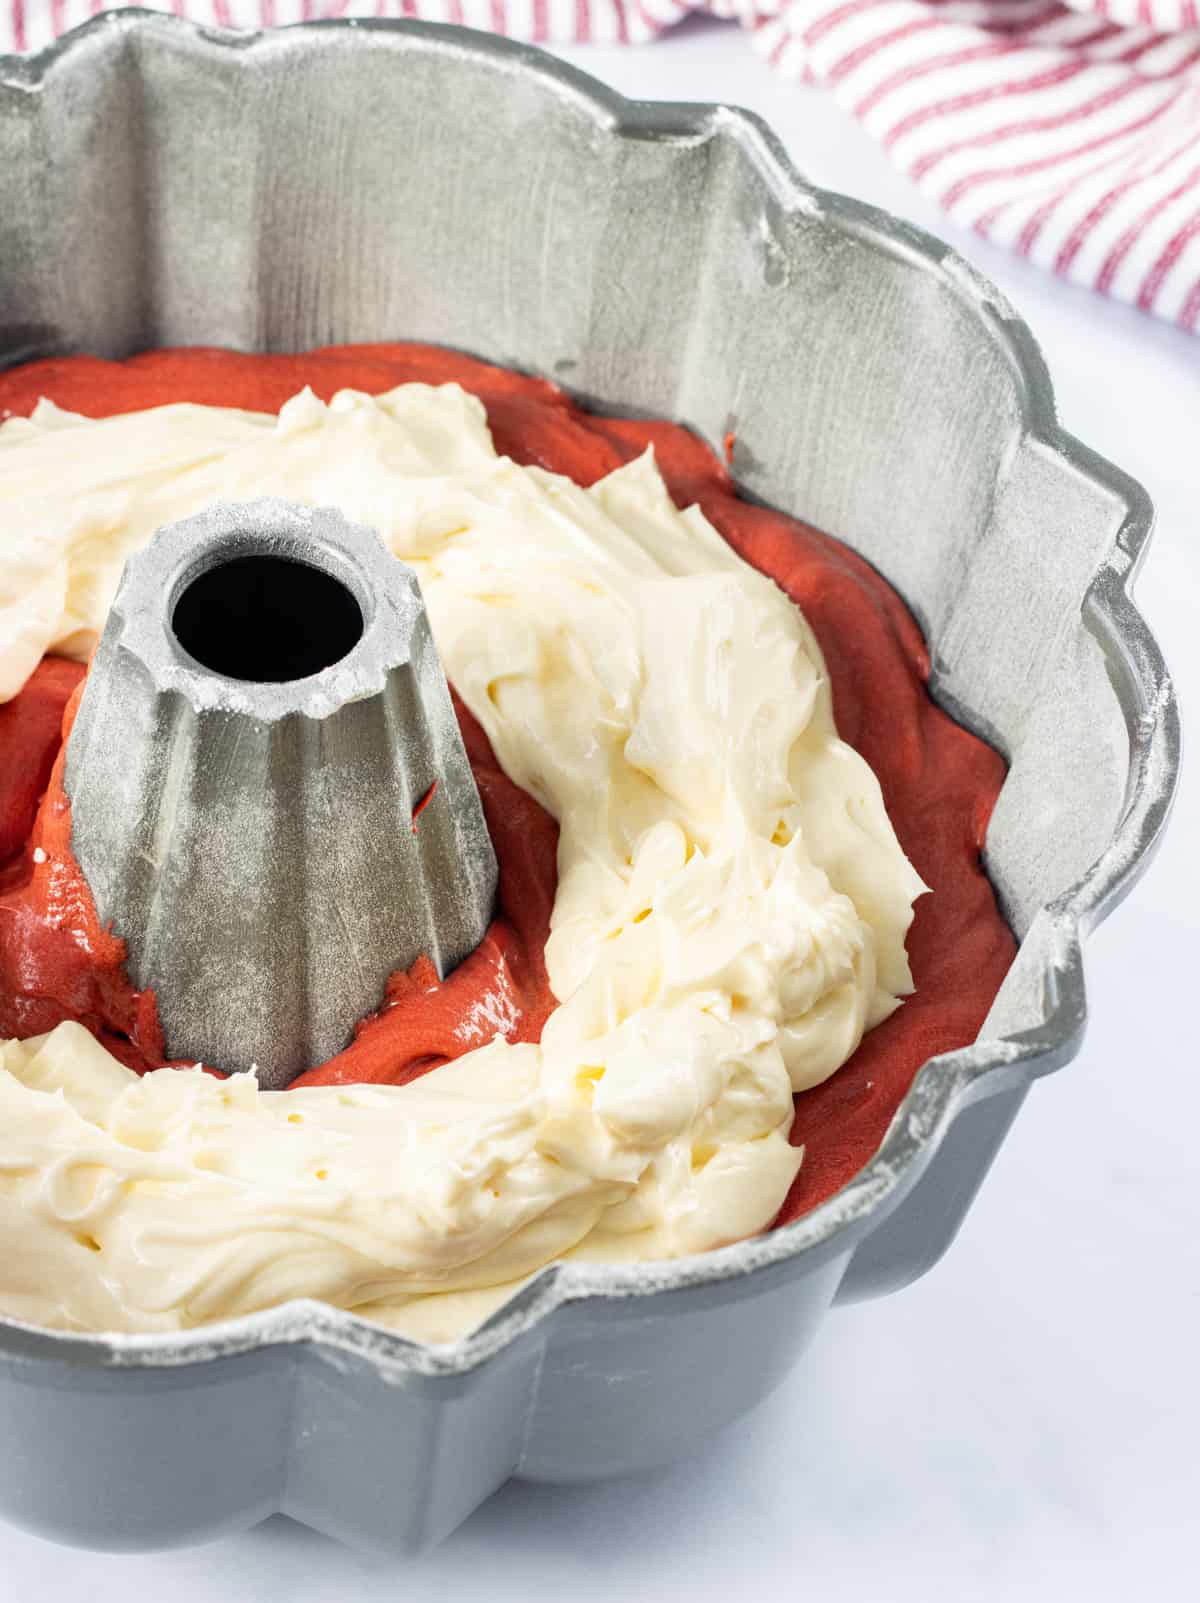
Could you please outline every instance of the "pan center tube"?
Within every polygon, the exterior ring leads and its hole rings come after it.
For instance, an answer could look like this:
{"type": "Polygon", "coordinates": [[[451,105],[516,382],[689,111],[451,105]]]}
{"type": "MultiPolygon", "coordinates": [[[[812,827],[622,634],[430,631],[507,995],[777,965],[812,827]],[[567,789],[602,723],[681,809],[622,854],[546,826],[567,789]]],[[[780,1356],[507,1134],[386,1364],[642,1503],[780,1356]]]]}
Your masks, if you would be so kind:
{"type": "Polygon", "coordinates": [[[102,918],[126,943],[133,983],[155,991],[168,1054],[234,1072],[255,1067],[262,1086],[276,1089],[348,1046],[358,1021],[381,1006],[387,977],[427,955],[443,978],[479,944],[491,919],[498,877],[495,857],[415,575],[387,551],[373,531],[350,525],[335,512],[273,501],[215,507],[164,529],[129,562],[90,670],[67,750],[65,783],[72,810],[72,845],[102,918]]]}

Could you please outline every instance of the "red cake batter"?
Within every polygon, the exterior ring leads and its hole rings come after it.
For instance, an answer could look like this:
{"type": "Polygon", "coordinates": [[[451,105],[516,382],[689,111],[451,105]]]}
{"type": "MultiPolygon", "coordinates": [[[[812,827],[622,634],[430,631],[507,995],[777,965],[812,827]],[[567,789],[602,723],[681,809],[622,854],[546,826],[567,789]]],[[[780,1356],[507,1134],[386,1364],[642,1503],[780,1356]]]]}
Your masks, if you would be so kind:
{"type": "MultiPolygon", "coordinates": [[[[274,413],[306,383],[325,400],[344,387],[378,394],[406,381],[459,382],[484,401],[497,451],[588,485],[653,445],[660,470],[677,505],[697,503],[734,549],[777,582],[804,610],[826,654],[839,732],[874,769],[901,845],[934,894],[919,900],[907,944],[917,991],[826,1083],[797,1096],[792,1138],[807,1154],[778,1222],[786,1222],[830,1196],[870,1159],[917,1071],[929,1057],[973,1041],[1016,950],[980,864],[986,826],[1006,771],[1001,757],[938,710],[926,692],[930,659],[907,607],[878,574],[847,548],[800,522],[741,502],[725,467],[705,445],[676,424],[601,418],[584,413],[552,385],[433,347],[406,344],[334,348],[302,356],[247,356],[216,350],[155,351],[117,365],[85,356],[34,363],[0,375],[0,417],[29,414],[42,395],[67,409],[98,418],[183,401],[274,413]]],[[[70,849],[70,812],[61,784],[62,744],[84,669],[47,656],[16,699],[0,708],[0,1038],[31,1036],[78,1019],[128,1066],[142,1073],[167,1062],[153,993],[135,991],[124,969],[124,944],[102,925],[70,849]]],[[[381,1010],[360,1024],[351,1047],[293,1083],[303,1085],[371,1081],[402,1083],[485,1042],[503,1017],[509,1040],[535,1042],[553,1005],[542,958],[556,886],[557,827],[540,806],[503,775],[480,726],[455,702],[501,870],[497,914],[481,947],[442,983],[426,959],[391,978],[381,1010]]]]}

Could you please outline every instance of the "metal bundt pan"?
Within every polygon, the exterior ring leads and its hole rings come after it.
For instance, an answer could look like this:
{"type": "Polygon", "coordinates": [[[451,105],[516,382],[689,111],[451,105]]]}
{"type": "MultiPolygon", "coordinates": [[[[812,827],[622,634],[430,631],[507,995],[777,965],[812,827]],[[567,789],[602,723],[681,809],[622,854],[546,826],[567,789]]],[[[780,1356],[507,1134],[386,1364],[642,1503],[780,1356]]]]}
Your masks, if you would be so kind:
{"type": "Polygon", "coordinates": [[[630,1268],[550,1267],[477,1333],[448,1348],[416,1345],[327,1306],[299,1304],[188,1335],[86,1340],[0,1324],[0,1508],[12,1519],[63,1541],[143,1549],[208,1539],[282,1511],[350,1543],[408,1553],[439,1540],[508,1477],[573,1482],[663,1463],[759,1401],[787,1372],[832,1301],[876,1295],[913,1281],[945,1250],[1031,1082],[1076,1054],[1086,1017],[1081,940],[1142,872],[1168,815],[1180,756],[1177,708],[1159,652],[1129,594],[1152,520],[1143,489],[1060,430],[1039,349],[999,294],[944,245],[884,213],[804,184],[761,122],[730,107],[630,103],[536,51],[465,31],[403,24],[312,25],[268,35],[217,34],[145,13],[105,16],[38,57],[0,60],[0,364],[78,349],[116,357],[152,345],[211,344],[266,351],[414,336],[543,373],[602,403],[683,420],[712,441],[736,429],[738,475],[748,491],[837,533],[884,571],[914,607],[933,645],[937,698],[1004,750],[1013,765],[990,829],[988,866],[1022,948],[977,1044],[926,1064],[873,1161],[837,1196],[785,1230],[692,1260],[630,1268]]]}

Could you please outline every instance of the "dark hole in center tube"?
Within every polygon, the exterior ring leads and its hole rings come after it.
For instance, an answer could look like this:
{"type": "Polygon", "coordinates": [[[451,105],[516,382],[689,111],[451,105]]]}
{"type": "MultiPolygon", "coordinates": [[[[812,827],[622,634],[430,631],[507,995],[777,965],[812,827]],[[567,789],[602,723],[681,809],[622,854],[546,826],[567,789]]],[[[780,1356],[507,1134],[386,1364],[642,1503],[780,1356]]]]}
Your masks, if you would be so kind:
{"type": "Polygon", "coordinates": [[[295,559],[269,555],[246,555],[208,569],[195,578],[178,598],[171,623],[180,645],[203,667],[228,677],[248,682],[279,683],[311,677],[343,659],[361,639],[364,627],[361,609],[353,594],[340,580],[320,569],[295,559]]]}

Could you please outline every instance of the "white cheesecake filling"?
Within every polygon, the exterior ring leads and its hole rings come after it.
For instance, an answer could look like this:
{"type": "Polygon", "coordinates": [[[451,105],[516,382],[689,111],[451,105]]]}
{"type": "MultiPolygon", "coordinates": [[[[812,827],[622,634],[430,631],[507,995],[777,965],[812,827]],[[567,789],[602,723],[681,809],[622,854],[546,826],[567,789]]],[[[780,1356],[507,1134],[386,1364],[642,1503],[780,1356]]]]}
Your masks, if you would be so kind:
{"type": "Polygon", "coordinates": [[[788,1144],[793,1093],[829,1077],[912,987],[904,943],[920,881],[898,845],[871,769],[837,737],[821,652],[799,609],[730,549],[697,509],[676,510],[649,453],[588,489],[496,456],[481,403],[458,387],[408,384],[379,397],[344,391],[326,406],[305,390],[274,416],[186,405],[91,422],[42,402],[33,418],[0,425],[0,701],[14,696],[47,650],[85,658],[101,631],[126,558],[160,527],[219,501],[275,496],[331,506],[370,526],[418,573],[447,675],[484,728],[505,771],[559,821],[559,880],[546,963],[557,1006],[537,1047],[496,1041],[408,1085],[260,1091],[252,1078],[165,1069],[139,1079],[75,1024],[0,1049],[0,1312],[53,1328],[126,1332],[176,1330],[311,1296],[438,1341],[460,1334],[538,1267],[563,1256],[630,1261],[694,1254],[763,1230],[779,1210],[803,1156],[788,1144]]]}

